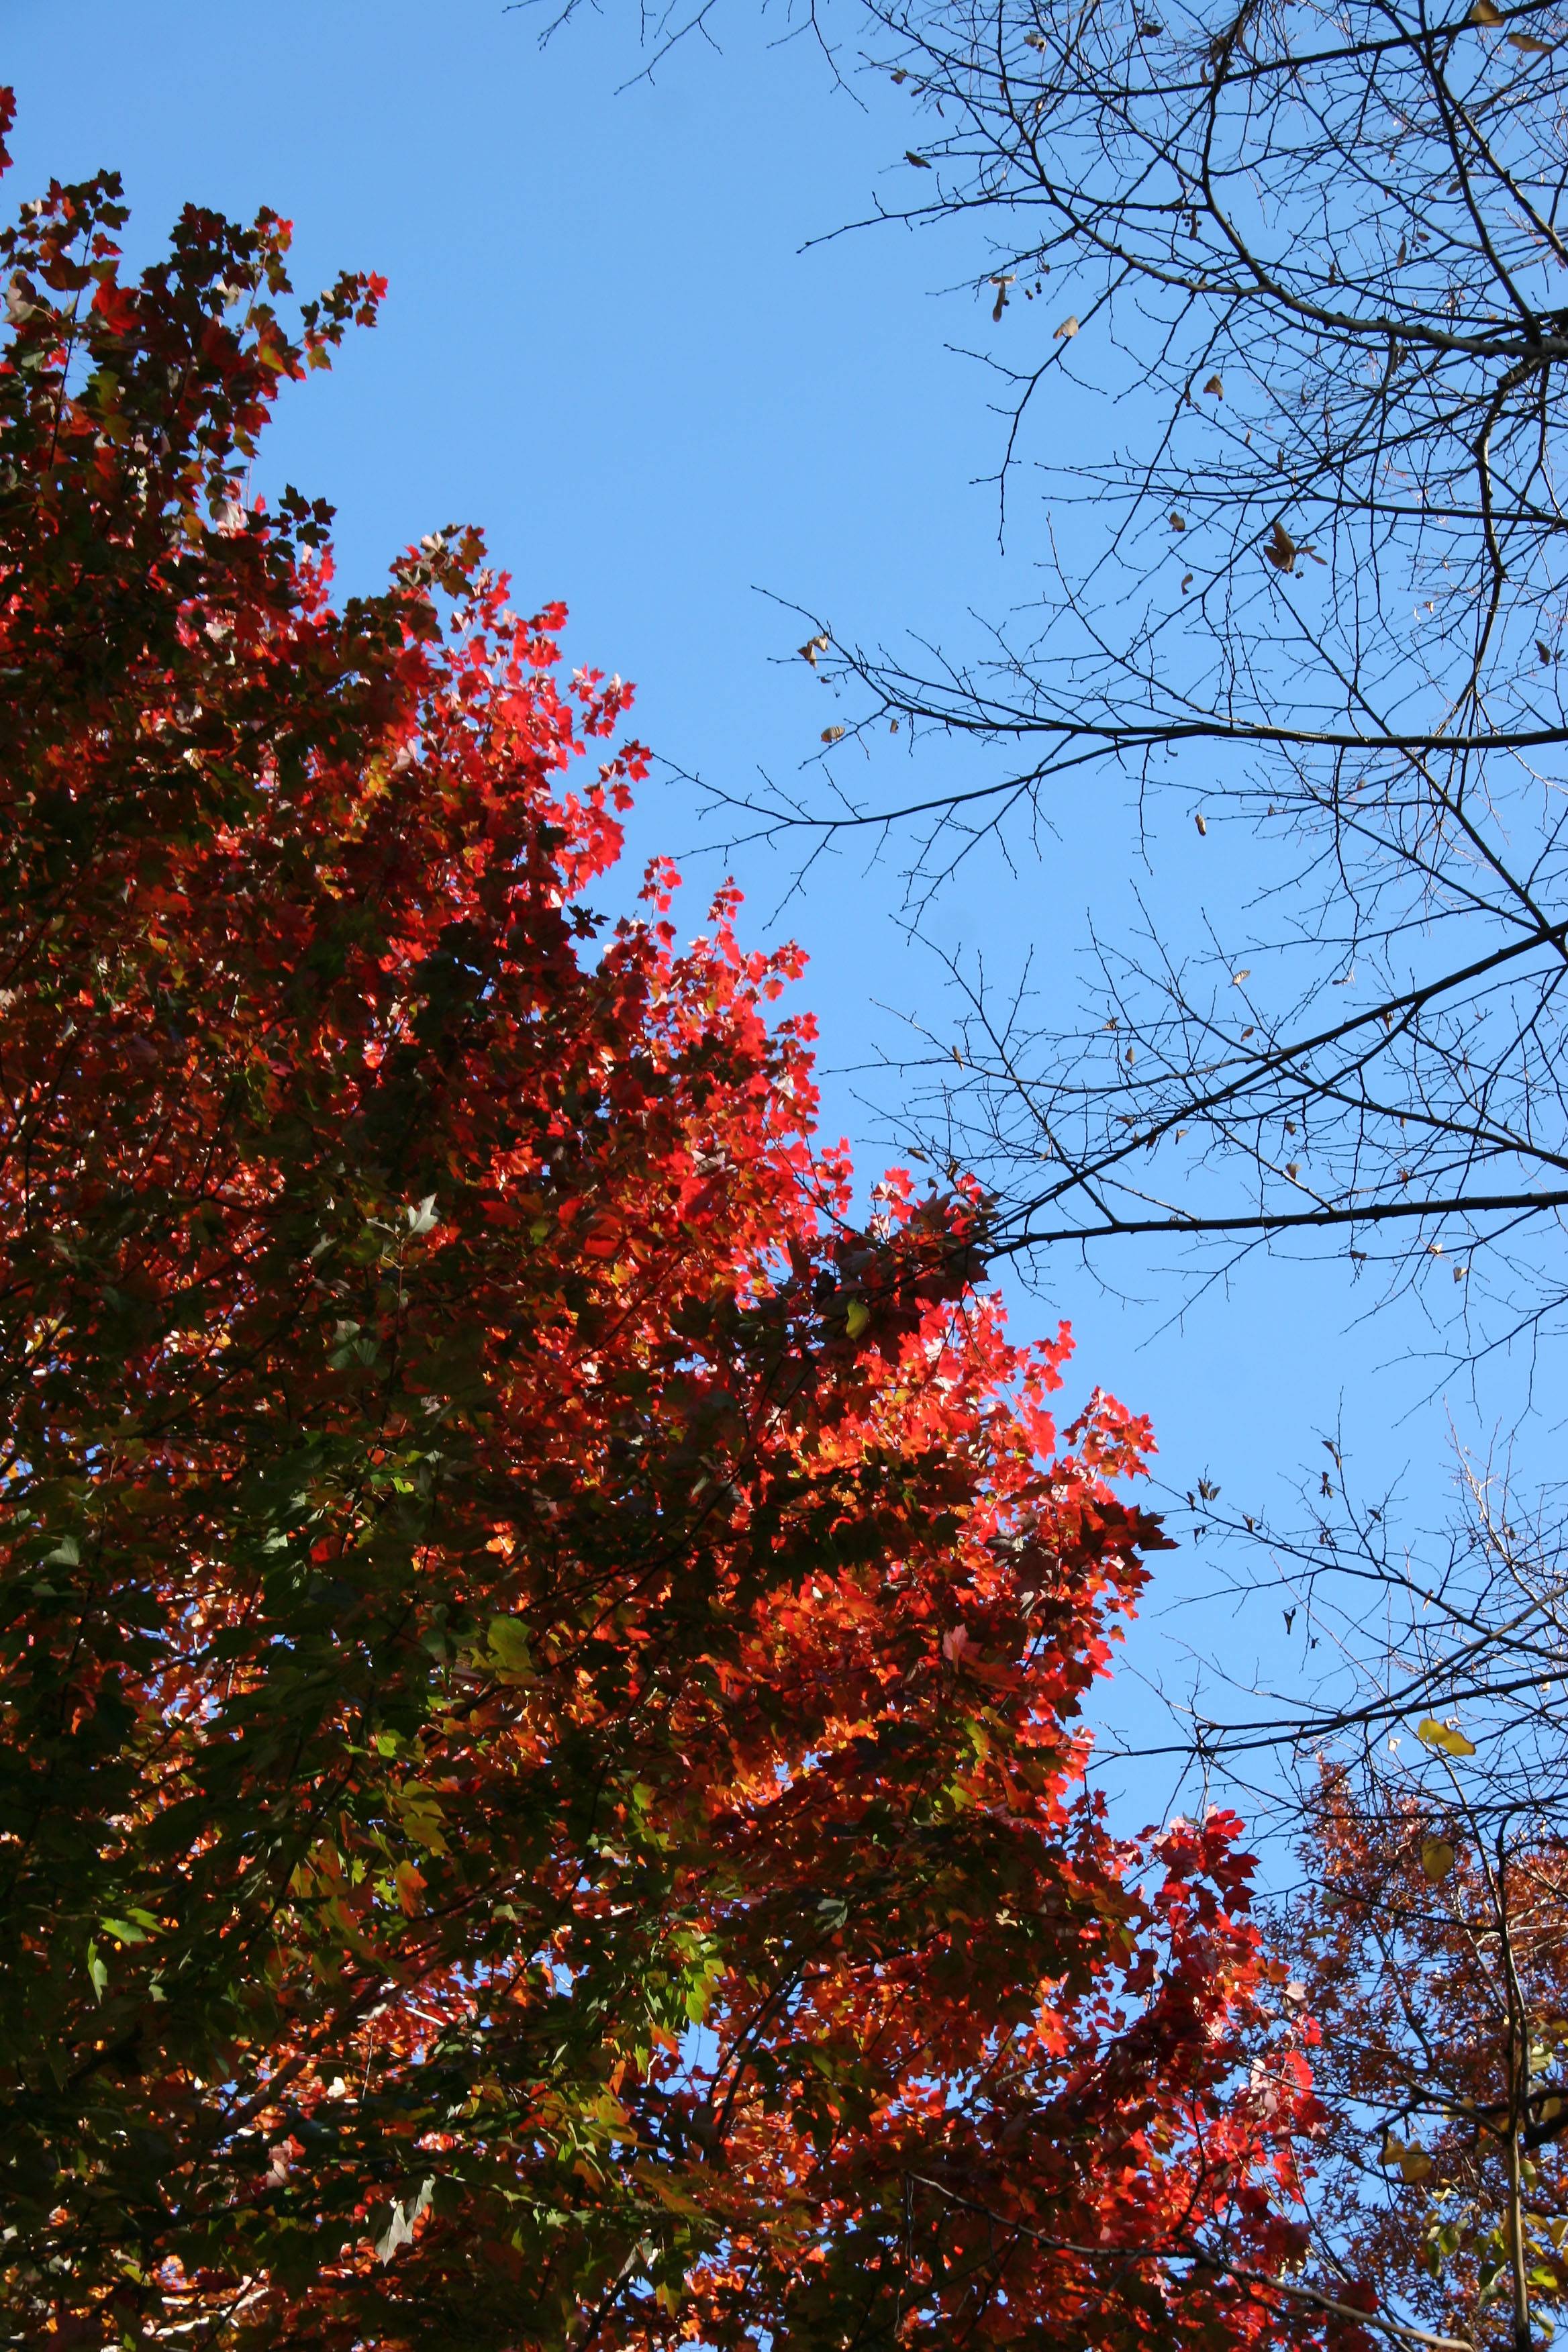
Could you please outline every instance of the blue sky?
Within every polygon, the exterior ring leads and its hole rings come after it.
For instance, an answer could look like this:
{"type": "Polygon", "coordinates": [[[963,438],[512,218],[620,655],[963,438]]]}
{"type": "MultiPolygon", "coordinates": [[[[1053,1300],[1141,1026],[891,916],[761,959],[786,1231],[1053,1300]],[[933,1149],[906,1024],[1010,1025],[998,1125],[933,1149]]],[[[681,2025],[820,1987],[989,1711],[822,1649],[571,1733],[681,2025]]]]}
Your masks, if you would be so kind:
{"type": "MultiPolygon", "coordinates": [[[[908,102],[888,87],[866,109],[837,89],[816,47],[731,0],[720,54],[694,43],[641,81],[632,11],[584,16],[540,52],[536,16],[490,0],[203,0],[7,1],[4,69],[20,101],[11,201],[103,163],[121,169],[134,210],[130,248],[145,258],[186,198],[245,216],[265,202],[296,222],[296,283],[308,293],[345,266],[377,268],[392,280],[383,324],[284,404],[264,473],[334,501],[344,584],[371,585],[400,546],[447,520],[479,521],[526,604],[562,596],[573,610],[568,652],[638,681],[638,730],[677,765],[742,789],[762,772],[792,782],[833,711],[793,651],[801,632],[758,588],[805,603],[864,638],[963,628],[970,607],[999,612],[1026,597],[1038,509],[1021,508],[1017,553],[999,556],[992,471],[1000,442],[984,370],[949,347],[1002,349],[986,310],[962,290],[963,248],[892,228],[812,244],[907,182],[908,102]]],[[[1047,1270],[1047,1299],[1016,1297],[1026,1329],[1069,1314],[1079,1334],[1079,1370],[1152,1414],[1176,1488],[1207,1470],[1237,1499],[1266,1501],[1276,1475],[1313,1461],[1342,1408],[1373,1484],[1410,1461],[1413,1492],[1430,1496],[1441,1470],[1443,1405],[1403,1418],[1425,1383],[1402,1367],[1398,1320],[1349,1328],[1354,1302],[1332,1273],[1265,1266],[1157,1337],[1159,1284],[1139,1283],[1154,1306],[1121,1306],[1066,1264],[1047,1270]]],[[[897,870],[838,856],[777,917],[790,868],[758,850],[734,860],[756,935],[787,927],[812,954],[804,993],[819,1016],[826,1072],[862,1063],[894,1026],[879,1004],[941,1014],[937,971],[896,929],[897,870]]],[[[1006,960],[1036,945],[1047,984],[1070,992],[1085,913],[1111,927],[1131,911],[1127,814],[1097,785],[1011,891],[992,868],[960,877],[939,910],[942,929],[1006,960]]],[[[644,795],[633,847],[682,850],[700,836],[688,793],[667,781],[644,795]]],[[[1060,387],[1040,426],[1058,457],[1104,431],[1091,395],[1060,387]]],[[[847,1078],[827,1078],[827,1121],[874,1167],[873,1126],[847,1078]]],[[[1187,828],[1160,846],[1167,903],[1195,903],[1204,872],[1187,828]]],[[[1162,1570],[1167,1601],[1203,1591],[1203,1556],[1187,1553],[1162,1570]]],[[[1237,1660],[1275,1629],[1234,1630],[1218,1619],[1237,1660]]],[[[959,772],[936,754],[921,782],[959,772]]]]}

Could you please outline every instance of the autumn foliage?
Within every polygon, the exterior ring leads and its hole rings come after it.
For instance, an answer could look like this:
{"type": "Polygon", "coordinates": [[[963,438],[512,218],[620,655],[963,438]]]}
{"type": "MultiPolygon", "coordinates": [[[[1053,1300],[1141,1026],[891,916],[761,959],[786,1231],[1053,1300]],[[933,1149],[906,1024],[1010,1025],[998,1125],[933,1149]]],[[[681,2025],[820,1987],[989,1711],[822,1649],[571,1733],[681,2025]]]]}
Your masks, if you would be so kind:
{"type": "Polygon", "coordinates": [[[1568,2301],[1568,1872],[1561,1835],[1521,1803],[1498,1805],[1468,1763],[1476,1749],[1441,1720],[1427,1717],[1416,1734],[1437,1758],[1394,1778],[1325,1768],[1311,1807],[1302,1885],[1289,1912],[1302,1998],[1321,2021],[1320,2072],[1326,2115],[1313,2202],[1320,2231],[1357,2274],[1376,2281],[1384,2307],[1402,2309],[1426,2330],[1477,2347],[1537,2344],[1568,2301]]]}
{"type": "Polygon", "coordinates": [[[1274,2341],[1284,2304],[1258,2285],[1292,2254],[1296,2137],[1311,2116],[1305,2066],[1247,1910],[1246,1860],[1225,1817],[1129,1848],[1082,1791],[1079,1712],[1157,1532],[1111,1486],[1141,1470],[1148,1432],[1098,1394],[1058,1440],[1049,1408],[1068,1342],[1016,1348],[980,1276],[984,1203],[888,1176],[858,1222],[847,1163],[814,1144],[809,1024],[769,1010],[800,959],[742,947],[730,891],[682,947],[666,866],[650,871],[639,919],[601,924],[583,897],[616,857],[628,788],[644,771],[619,681],[558,665],[559,608],[519,620],[471,533],[425,540],[377,595],[332,604],[325,511],[290,492],[264,507],[247,473],[273,398],[376,308],[376,282],[352,278],[286,323],[285,225],[184,215],[166,261],[124,278],[109,176],[29,205],[4,243],[11,330],[0,373],[0,1363],[6,1411],[0,1507],[0,1831],[6,2342],[510,2348],[650,2344],[1207,2346],[1274,2341]]]}

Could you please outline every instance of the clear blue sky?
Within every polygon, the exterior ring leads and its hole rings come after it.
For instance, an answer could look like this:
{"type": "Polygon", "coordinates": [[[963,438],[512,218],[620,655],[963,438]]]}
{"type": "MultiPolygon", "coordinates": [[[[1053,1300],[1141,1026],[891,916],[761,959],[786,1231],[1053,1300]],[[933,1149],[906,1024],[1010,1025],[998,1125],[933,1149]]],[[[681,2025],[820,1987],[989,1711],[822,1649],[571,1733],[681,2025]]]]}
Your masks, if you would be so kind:
{"type": "MultiPolygon", "coordinates": [[[[377,268],[392,280],[383,324],[285,404],[264,471],[336,503],[343,581],[370,585],[399,547],[448,520],[481,522],[523,602],[568,601],[571,654],[637,680],[640,731],[679,765],[742,786],[761,771],[790,782],[832,714],[802,663],[784,661],[800,633],[755,588],[798,598],[863,637],[959,625],[967,608],[999,610],[1028,594],[1026,513],[1015,562],[998,558],[994,493],[978,486],[999,446],[983,372],[948,346],[984,347],[997,332],[969,294],[941,295],[964,274],[962,249],[890,229],[802,248],[899,184],[908,104],[889,88],[868,112],[834,87],[818,51],[732,0],[719,56],[692,44],[641,83],[630,0],[569,27],[541,55],[535,16],[490,0],[7,0],[2,71],[19,96],[11,201],[106,163],[122,170],[134,210],[130,249],[145,258],[186,198],[246,216],[265,202],[296,222],[296,284],[309,293],[345,265],[377,268]]],[[[1079,1332],[1079,1370],[1154,1415],[1168,1475],[1179,1489],[1207,1467],[1234,1496],[1267,1498],[1273,1475],[1312,1459],[1343,1404],[1371,1478],[1408,1458],[1430,1495],[1444,1436],[1441,1407],[1395,1426],[1422,1383],[1399,1368],[1400,1328],[1349,1330],[1352,1299],[1333,1275],[1266,1266],[1157,1339],[1157,1312],[1118,1306],[1067,1264],[1050,1272],[1050,1305],[1019,1295],[1015,1312],[1027,1328],[1067,1312],[1079,1332]]],[[[812,953],[805,992],[820,1017],[824,1066],[852,1066],[892,1031],[877,1002],[941,1012],[934,969],[893,928],[897,875],[838,858],[782,919],[812,953]]],[[[941,910],[943,929],[1007,957],[1035,940],[1065,990],[1086,910],[1111,928],[1130,909],[1127,833],[1115,808],[1068,812],[1062,845],[1005,894],[990,873],[960,879],[941,910]]],[[[648,793],[635,849],[684,848],[697,835],[689,799],[671,784],[648,793]]],[[[737,863],[759,937],[789,879],[785,866],[756,852],[737,863]]],[[[1044,425],[1058,455],[1103,430],[1092,400],[1063,390],[1044,425]]],[[[868,1122],[846,1083],[829,1081],[827,1118],[875,1162],[868,1122]]],[[[1168,1598],[1202,1590],[1201,1554],[1163,1570],[1168,1598]]],[[[1195,891],[1189,832],[1169,847],[1168,886],[1195,891]]]]}

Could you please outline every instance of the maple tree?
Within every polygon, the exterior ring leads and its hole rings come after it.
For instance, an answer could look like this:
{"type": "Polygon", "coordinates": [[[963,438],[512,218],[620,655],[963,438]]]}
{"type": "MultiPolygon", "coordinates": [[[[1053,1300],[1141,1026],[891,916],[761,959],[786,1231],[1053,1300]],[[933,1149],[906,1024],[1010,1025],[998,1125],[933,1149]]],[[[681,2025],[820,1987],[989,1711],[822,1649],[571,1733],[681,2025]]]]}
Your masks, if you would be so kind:
{"type": "Polygon", "coordinates": [[[1159,1533],[1113,1486],[1142,1467],[1147,1429],[1098,1392],[1058,1443],[1049,1404],[1069,1342],[1016,1346],[980,1276],[984,1203],[972,1186],[924,1199],[895,1171],[858,1223],[846,1157],[814,1143],[810,1022],[768,1012],[799,957],[742,949],[731,890],[681,948],[668,865],[649,869],[640,917],[605,925],[585,906],[643,765],[619,680],[559,667],[559,607],[520,620],[472,532],[424,540],[378,594],[333,602],[325,508],[251,495],[247,472],[278,388],[317,367],[382,289],[353,276],[285,323],[287,225],[184,214],[166,260],[122,276],[116,179],[51,189],[3,236],[10,332],[0,366],[0,1359],[7,1431],[0,1486],[1,2326],[10,2343],[450,2347],[1264,2343],[1299,2309],[1296,2148],[1315,2117],[1302,2043],[1248,1911],[1248,1863],[1227,1815],[1129,1846],[1084,1789],[1081,1707],[1159,1533]]]}

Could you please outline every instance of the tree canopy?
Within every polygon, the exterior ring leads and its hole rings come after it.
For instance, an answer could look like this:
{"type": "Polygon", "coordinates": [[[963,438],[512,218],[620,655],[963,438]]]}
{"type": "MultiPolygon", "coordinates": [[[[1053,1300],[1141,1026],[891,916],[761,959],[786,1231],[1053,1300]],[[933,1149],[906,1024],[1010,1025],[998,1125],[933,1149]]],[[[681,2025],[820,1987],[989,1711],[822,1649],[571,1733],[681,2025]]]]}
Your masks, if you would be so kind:
{"type": "Polygon", "coordinates": [[[637,918],[602,923],[583,896],[611,866],[644,752],[621,734],[629,689],[558,659],[559,606],[520,618],[472,531],[424,539],[377,594],[333,602],[325,508],[252,495],[248,472],[278,389],[316,369],[381,291],[362,276],[289,313],[286,223],[184,214],[165,260],[122,275],[119,184],[108,174],[32,203],[3,240],[10,329],[0,369],[0,1854],[5,2213],[0,2321],[10,2344],[489,2347],[640,2345],[1244,2345],[1300,2306],[1298,2150],[1314,2118],[1301,2032],[1247,1912],[1247,1861],[1228,1815],[1128,1846],[1085,1789],[1080,1706],[1162,1538],[1114,1485],[1143,1468],[1147,1428],[1098,1392],[1058,1440],[1049,1409],[1069,1339],[1016,1347],[981,1276],[985,1223],[973,1185],[923,1197],[894,1171],[858,1213],[846,1157],[815,1143],[810,1023],[769,1010],[800,959],[742,947],[731,890],[682,947],[668,864],[650,868],[637,918]]]}

